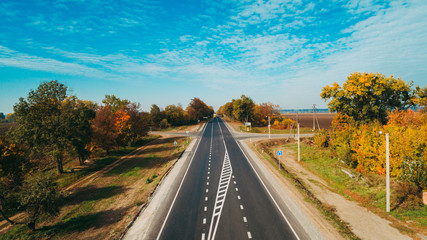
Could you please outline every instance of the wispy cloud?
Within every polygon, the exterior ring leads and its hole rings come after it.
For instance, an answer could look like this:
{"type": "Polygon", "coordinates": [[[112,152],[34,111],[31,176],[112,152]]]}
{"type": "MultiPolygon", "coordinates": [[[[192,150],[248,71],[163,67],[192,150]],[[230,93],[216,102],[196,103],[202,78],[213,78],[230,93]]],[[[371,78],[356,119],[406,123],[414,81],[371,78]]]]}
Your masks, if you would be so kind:
{"type": "Polygon", "coordinates": [[[427,60],[427,4],[422,0],[388,2],[369,0],[355,0],[347,1],[335,0],[318,2],[273,0],[269,1],[239,1],[225,0],[204,2],[205,8],[199,9],[194,5],[196,14],[186,9],[178,12],[163,8],[158,3],[133,1],[116,2],[92,1],[57,1],[55,6],[56,14],[41,14],[36,12],[22,18],[23,25],[36,32],[35,36],[21,38],[22,45],[10,47],[7,43],[0,47],[0,65],[101,79],[138,82],[153,79],[163,82],[169,81],[193,83],[212,89],[220,89],[224,91],[247,91],[260,94],[269,90],[270,96],[287,102],[298,93],[309,92],[311,96],[300,100],[304,103],[318,101],[321,87],[334,81],[344,81],[351,71],[378,71],[387,74],[393,73],[407,80],[418,80],[427,74],[424,65],[427,60]],[[38,35],[61,36],[48,42],[43,42],[38,35]],[[76,10],[71,16],[65,13],[81,7],[81,14],[76,10]],[[292,94],[283,94],[291,85],[293,90],[292,94]]]}

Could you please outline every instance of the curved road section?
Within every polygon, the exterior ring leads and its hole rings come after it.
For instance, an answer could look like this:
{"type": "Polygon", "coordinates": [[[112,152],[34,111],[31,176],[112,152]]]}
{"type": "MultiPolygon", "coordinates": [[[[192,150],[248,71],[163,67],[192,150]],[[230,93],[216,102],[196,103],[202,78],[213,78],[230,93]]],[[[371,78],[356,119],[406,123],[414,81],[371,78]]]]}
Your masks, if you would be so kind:
{"type": "Polygon", "coordinates": [[[208,240],[219,239],[223,240],[232,239],[308,239],[308,236],[302,227],[289,210],[278,204],[243,152],[231,133],[220,118],[215,118],[206,125],[199,140],[196,150],[191,158],[181,179],[175,179],[176,189],[172,198],[163,201],[163,210],[158,210],[158,224],[154,224],[150,233],[142,237],[135,233],[135,229],[131,228],[133,235],[127,235],[124,239],[187,239],[208,240]],[[179,187],[176,183],[180,180],[179,187]]]}

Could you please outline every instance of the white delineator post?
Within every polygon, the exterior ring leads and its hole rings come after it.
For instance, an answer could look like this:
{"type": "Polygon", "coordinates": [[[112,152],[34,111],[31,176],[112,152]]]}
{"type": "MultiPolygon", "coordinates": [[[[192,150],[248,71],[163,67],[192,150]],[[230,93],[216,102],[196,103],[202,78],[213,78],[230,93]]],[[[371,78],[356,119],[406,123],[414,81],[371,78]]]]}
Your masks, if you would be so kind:
{"type": "Polygon", "coordinates": [[[268,123],[269,135],[269,139],[271,139],[271,135],[270,131],[271,127],[270,122],[270,116],[268,116],[268,123]]]}
{"type": "Polygon", "coordinates": [[[390,212],[390,177],[389,160],[389,135],[388,133],[384,134],[386,135],[386,212],[390,212]]]}
{"type": "Polygon", "coordinates": [[[298,143],[298,161],[300,161],[300,135],[299,122],[297,125],[297,129],[298,143]]]}

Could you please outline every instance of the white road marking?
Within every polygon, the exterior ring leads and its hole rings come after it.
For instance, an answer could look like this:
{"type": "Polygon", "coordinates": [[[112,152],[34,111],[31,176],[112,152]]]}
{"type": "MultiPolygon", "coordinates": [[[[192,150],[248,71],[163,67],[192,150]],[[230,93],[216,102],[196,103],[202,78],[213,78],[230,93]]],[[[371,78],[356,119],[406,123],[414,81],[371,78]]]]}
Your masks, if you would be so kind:
{"type": "Polygon", "coordinates": [[[209,174],[210,174],[209,170],[208,173],[209,174]]]}
{"type": "Polygon", "coordinates": [[[240,204],[240,209],[243,210],[244,209],[242,204],[241,206],[240,204]]]}
{"type": "Polygon", "coordinates": [[[203,219],[203,224],[206,224],[206,218],[203,219]]]}
{"type": "MultiPolygon", "coordinates": [[[[185,178],[192,163],[195,155],[195,150],[194,152],[189,163],[182,179],[177,191],[171,204],[167,214],[160,230],[158,235],[156,239],[158,240],[160,237],[167,221],[173,206],[176,200],[182,186],[185,178]]],[[[208,124],[206,124],[203,129],[202,134],[203,135],[206,129],[208,124]]],[[[201,140],[199,140],[195,149],[197,150],[201,140]]],[[[213,131],[213,124],[212,126],[212,133],[213,131]]],[[[212,141],[212,136],[211,138],[211,143],[212,141]]],[[[205,235],[201,236],[204,237],[204,236],[205,235]]]]}
{"type": "Polygon", "coordinates": [[[205,206],[204,209],[204,211],[207,211],[207,206],[205,206]]]}
{"type": "Polygon", "coordinates": [[[246,154],[238,142],[233,138],[243,154],[252,168],[265,189],[267,189],[266,190],[270,197],[273,201],[275,205],[283,217],[290,227],[292,231],[298,240],[300,240],[300,238],[285,215],[282,210],[277,203],[263,181],[254,167],[246,154]]]}
{"type": "Polygon", "coordinates": [[[234,175],[232,177],[234,180],[234,175]]]}
{"type": "Polygon", "coordinates": [[[206,185],[209,185],[209,183],[208,181],[206,185]]]}
{"type": "Polygon", "coordinates": [[[236,181],[234,181],[234,184],[236,184],[236,181]]]}
{"type": "Polygon", "coordinates": [[[208,197],[205,197],[205,201],[208,201],[208,197]]]}
{"type": "Polygon", "coordinates": [[[231,163],[229,157],[227,147],[225,141],[220,124],[218,123],[225,149],[225,153],[220,179],[221,179],[218,185],[218,189],[214,206],[215,207],[210,225],[208,236],[208,240],[212,240],[215,239],[216,232],[223,208],[229,184],[231,179],[232,171],[231,163]],[[221,187],[221,183],[224,179],[226,183],[227,182],[226,186],[221,187]]]}
{"type": "Polygon", "coordinates": [[[237,197],[240,201],[241,198],[239,194],[237,197]]]}
{"type": "Polygon", "coordinates": [[[247,218],[245,217],[243,217],[243,221],[246,223],[247,222],[247,218]]]}
{"type": "Polygon", "coordinates": [[[201,240],[205,240],[205,233],[202,233],[201,240]]]}
{"type": "Polygon", "coordinates": [[[250,232],[247,232],[248,238],[251,239],[252,239],[252,236],[250,232]]]}
{"type": "Polygon", "coordinates": [[[206,189],[206,192],[208,192],[208,189],[206,189]]]}
{"type": "Polygon", "coordinates": [[[235,188],[236,191],[238,191],[238,188],[235,188]]]}
{"type": "Polygon", "coordinates": [[[209,176],[207,176],[208,181],[209,180],[209,176]]]}

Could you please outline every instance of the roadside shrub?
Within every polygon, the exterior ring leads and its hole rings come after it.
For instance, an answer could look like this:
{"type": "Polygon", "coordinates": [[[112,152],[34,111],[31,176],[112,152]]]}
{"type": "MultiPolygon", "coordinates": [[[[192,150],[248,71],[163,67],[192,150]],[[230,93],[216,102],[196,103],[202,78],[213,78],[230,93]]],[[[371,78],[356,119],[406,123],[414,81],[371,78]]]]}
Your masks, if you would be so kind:
{"type": "Polygon", "coordinates": [[[398,209],[396,208],[405,209],[415,209],[419,208],[423,206],[422,197],[422,192],[419,187],[413,184],[406,182],[398,182],[396,185],[392,186],[393,192],[392,205],[393,209],[398,209]]]}
{"type": "Polygon", "coordinates": [[[417,158],[419,159],[411,160],[407,160],[403,162],[402,167],[402,173],[400,176],[401,179],[407,182],[413,183],[416,187],[417,185],[419,192],[423,189],[427,189],[427,165],[426,160],[422,158],[417,158]]]}
{"type": "Polygon", "coordinates": [[[323,148],[327,148],[329,145],[330,138],[329,131],[325,129],[322,129],[319,133],[318,131],[314,137],[314,144],[319,147],[323,148]]]}
{"type": "Polygon", "coordinates": [[[160,128],[165,129],[169,127],[169,123],[168,123],[167,119],[163,119],[163,121],[162,119],[159,125],[160,125],[160,128]]]}
{"type": "Polygon", "coordinates": [[[150,177],[146,178],[146,179],[145,183],[148,184],[152,182],[153,182],[153,180],[159,175],[154,174],[150,177]]]}
{"type": "Polygon", "coordinates": [[[25,180],[22,192],[20,194],[20,203],[22,207],[28,215],[27,221],[27,225],[33,232],[36,228],[36,224],[37,220],[43,217],[56,216],[59,212],[59,207],[62,196],[56,189],[57,184],[54,182],[52,174],[48,174],[40,172],[25,180]]]}

